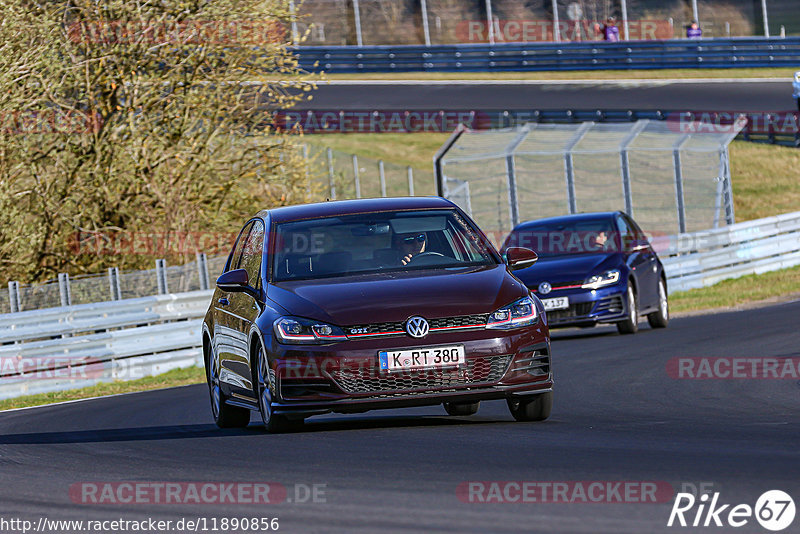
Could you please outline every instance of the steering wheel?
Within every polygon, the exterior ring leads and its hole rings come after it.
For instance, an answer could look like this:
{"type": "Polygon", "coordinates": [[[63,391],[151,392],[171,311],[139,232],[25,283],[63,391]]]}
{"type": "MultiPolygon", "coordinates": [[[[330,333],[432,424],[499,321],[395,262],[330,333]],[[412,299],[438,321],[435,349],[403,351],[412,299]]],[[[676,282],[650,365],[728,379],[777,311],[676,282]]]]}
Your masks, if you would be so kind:
{"type": "Polygon", "coordinates": [[[413,256],[412,257],[409,261],[409,263],[411,263],[415,262],[418,258],[429,257],[444,257],[444,255],[440,253],[436,252],[429,251],[425,252],[422,252],[413,256]]]}

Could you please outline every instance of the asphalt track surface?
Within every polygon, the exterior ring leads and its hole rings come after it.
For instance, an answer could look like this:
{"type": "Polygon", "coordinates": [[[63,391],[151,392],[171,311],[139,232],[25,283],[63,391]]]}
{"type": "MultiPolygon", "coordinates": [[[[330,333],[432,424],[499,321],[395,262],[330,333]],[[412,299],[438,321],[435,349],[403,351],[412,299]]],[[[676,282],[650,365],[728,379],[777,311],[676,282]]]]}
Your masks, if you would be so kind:
{"type": "MultiPolygon", "coordinates": [[[[800,387],[797,380],[678,380],[667,376],[666,363],[677,356],[745,356],[798,357],[800,301],[760,309],[675,319],[666,330],[651,330],[644,322],[635,336],[619,336],[613,327],[555,331],[553,345],[556,388],[553,416],[544,423],[514,423],[502,401],[485,402],[475,417],[449,417],[440,406],[349,415],[332,415],[310,419],[301,433],[267,435],[255,418],[246,430],[219,430],[211,423],[206,386],[200,385],[79,402],[0,414],[0,498],[3,518],[114,519],[204,517],[279,517],[281,532],[593,532],[632,533],[697,530],[665,527],[673,501],[645,504],[470,503],[459,500],[455,489],[464,481],[662,481],[678,491],[684,483],[711,483],[724,503],[753,505],[765,490],[782,489],[800,501],[800,418],[798,414],[800,387]],[[201,481],[278,482],[287,487],[292,500],[295,484],[325,484],[324,503],[286,502],[274,505],[76,504],[69,498],[70,485],[86,481],[201,481]]],[[[752,518],[739,532],[764,532],[752,518]]],[[[797,532],[799,518],[784,532],[797,532]]]]}
{"type": "Polygon", "coordinates": [[[471,81],[407,82],[396,80],[381,82],[336,81],[320,84],[313,94],[313,100],[297,105],[304,110],[344,111],[355,110],[472,110],[478,109],[538,110],[635,110],[757,112],[784,112],[797,110],[796,103],[792,97],[792,79],[784,80],[758,80],[752,81],[722,80],[683,80],[623,81],[612,83],[593,81],[559,82],[499,82],[471,81]]]}

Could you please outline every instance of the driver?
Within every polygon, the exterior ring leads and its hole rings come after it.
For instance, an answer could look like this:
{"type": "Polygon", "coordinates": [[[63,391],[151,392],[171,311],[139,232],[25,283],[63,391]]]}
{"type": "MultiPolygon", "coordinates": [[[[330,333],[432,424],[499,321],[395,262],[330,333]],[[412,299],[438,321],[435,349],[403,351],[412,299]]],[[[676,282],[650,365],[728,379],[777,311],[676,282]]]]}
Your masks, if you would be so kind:
{"type": "Polygon", "coordinates": [[[417,233],[399,234],[394,234],[393,239],[393,248],[399,252],[402,264],[406,265],[411,261],[413,257],[424,252],[426,247],[427,240],[427,236],[425,232],[415,232],[417,233]]]}

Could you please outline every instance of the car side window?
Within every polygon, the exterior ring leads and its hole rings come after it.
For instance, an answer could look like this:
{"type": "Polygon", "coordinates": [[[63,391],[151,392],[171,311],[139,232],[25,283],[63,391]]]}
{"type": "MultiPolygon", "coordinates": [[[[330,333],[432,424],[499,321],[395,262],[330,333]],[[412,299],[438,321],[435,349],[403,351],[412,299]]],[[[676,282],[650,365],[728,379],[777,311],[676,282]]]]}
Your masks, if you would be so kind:
{"type": "Polygon", "coordinates": [[[261,287],[260,280],[260,270],[262,262],[262,255],[264,235],[264,226],[261,220],[256,220],[250,231],[243,249],[239,268],[244,268],[247,272],[250,285],[258,289],[261,287]]]}
{"type": "Polygon", "coordinates": [[[226,272],[239,268],[239,264],[241,259],[243,249],[253,223],[251,221],[243,228],[238,237],[235,245],[231,253],[227,267],[226,272]]]}
{"type": "Polygon", "coordinates": [[[617,223],[619,230],[620,234],[620,238],[622,250],[630,250],[634,243],[635,238],[634,233],[631,227],[626,222],[624,217],[620,216],[617,216],[617,223]]]}

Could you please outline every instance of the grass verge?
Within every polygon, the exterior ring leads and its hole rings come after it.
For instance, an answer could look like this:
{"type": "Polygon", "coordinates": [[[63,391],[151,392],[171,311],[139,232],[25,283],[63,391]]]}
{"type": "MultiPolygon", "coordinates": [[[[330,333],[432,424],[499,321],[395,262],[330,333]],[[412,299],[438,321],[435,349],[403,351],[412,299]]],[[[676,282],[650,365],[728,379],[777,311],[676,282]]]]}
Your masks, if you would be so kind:
{"type": "Polygon", "coordinates": [[[674,69],[652,70],[603,70],[549,71],[501,72],[422,72],[339,74],[325,73],[324,78],[331,80],[487,80],[605,80],[674,79],[738,78],[781,78],[791,80],[796,68],[747,68],[745,69],[674,69]]]}
{"type": "Polygon", "coordinates": [[[203,368],[191,367],[192,368],[177,369],[157,376],[147,377],[138,380],[106,382],[85,388],[24,396],[0,401],[0,411],[4,410],[42,405],[73,400],[124,393],[138,392],[205,382],[205,373],[203,368]]]}
{"type": "Polygon", "coordinates": [[[670,295],[670,311],[676,313],[725,308],[732,308],[746,304],[794,294],[800,291],[800,266],[790,268],[757,275],[748,275],[734,279],[725,280],[711,286],[670,295]]]}

